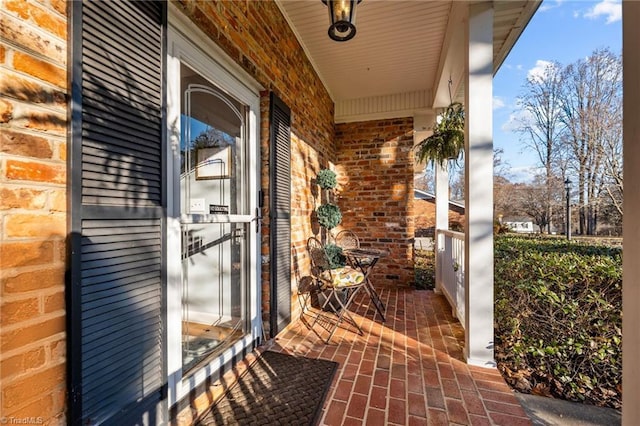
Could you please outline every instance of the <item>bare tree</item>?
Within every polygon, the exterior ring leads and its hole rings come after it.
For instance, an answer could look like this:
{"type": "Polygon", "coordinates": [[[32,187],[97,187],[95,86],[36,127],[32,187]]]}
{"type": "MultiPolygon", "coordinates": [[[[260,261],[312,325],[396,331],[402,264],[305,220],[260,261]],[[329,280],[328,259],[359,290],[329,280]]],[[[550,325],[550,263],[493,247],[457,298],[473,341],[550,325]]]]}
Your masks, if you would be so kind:
{"type": "Polygon", "coordinates": [[[509,170],[511,166],[507,161],[505,161],[503,157],[504,153],[504,148],[494,148],[493,153],[493,162],[494,176],[500,176],[508,180],[510,174],[509,170]]]}
{"type": "Polygon", "coordinates": [[[539,223],[544,223],[549,234],[551,230],[552,204],[552,187],[554,179],[554,163],[558,155],[558,146],[565,128],[563,124],[561,103],[562,67],[556,62],[551,62],[546,65],[541,73],[533,74],[528,77],[525,86],[525,93],[518,99],[523,112],[520,122],[519,132],[525,136],[522,140],[524,144],[535,152],[540,163],[544,170],[544,181],[542,185],[543,196],[541,198],[545,212],[540,217],[539,223]]]}
{"type": "Polygon", "coordinates": [[[498,220],[508,212],[510,211],[510,195],[512,184],[509,179],[509,164],[503,160],[504,149],[500,148],[495,148],[494,151],[493,161],[494,177],[493,182],[494,192],[494,220],[498,220]]]}
{"type": "Polygon", "coordinates": [[[450,196],[451,200],[464,200],[465,196],[464,192],[465,182],[465,173],[463,165],[455,162],[450,162],[449,173],[450,196]]]}
{"type": "Polygon", "coordinates": [[[554,177],[548,182],[546,173],[542,173],[535,176],[532,183],[526,184],[515,184],[512,188],[510,196],[510,200],[511,208],[520,215],[531,217],[536,225],[542,230],[546,228],[548,233],[552,233],[555,229],[550,227],[552,219],[565,218],[560,212],[563,210],[557,208],[562,198],[562,187],[559,183],[559,179],[554,177]],[[550,205],[546,204],[549,199],[550,205]]]}
{"type": "Polygon", "coordinates": [[[508,179],[503,176],[494,174],[494,215],[494,219],[500,221],[501,217],[513,215],[514,213],[514,208],[512,196],[513,196],[513,188],[514,184],[509,181],[508,179]]]}
{"type": "Polygon", "coordinates": [[[606,49],[597,50],[589,57],[566,67],[563,73],[563,91],[562,95],[563,121],[568,130],[566,139],[569,147],[574,171],[578,181],[579,215],[579,230],[581,234],[595,234],[597,230],[598,209],[601,201],[600,193],[606,189],[604,169],[606,160],[605,148],[607,139],[611,141],[620,136],[615,128],[621,126],[621,119],[618,123],[621,94],[621,80],[622,70],[620,57],[606,49]]]}
{"type": "Polygon", "coordinates": [[[414,173],[414,185],[415,189],[416,189],[428,192],[435,193],[435,178],[434,165],[429,161],[424,167],[420,173],[414,173]]]}
{"type": "Polygon", "coordinates": [[[603,186],[613,206],[621,218],[623,213],[623,184],[622,139],[622,98],[612,103],[610,114],[606,117],[605,130],[602,140],[602,145],[604,159],[603,170],[605,181],[603,186]]]}

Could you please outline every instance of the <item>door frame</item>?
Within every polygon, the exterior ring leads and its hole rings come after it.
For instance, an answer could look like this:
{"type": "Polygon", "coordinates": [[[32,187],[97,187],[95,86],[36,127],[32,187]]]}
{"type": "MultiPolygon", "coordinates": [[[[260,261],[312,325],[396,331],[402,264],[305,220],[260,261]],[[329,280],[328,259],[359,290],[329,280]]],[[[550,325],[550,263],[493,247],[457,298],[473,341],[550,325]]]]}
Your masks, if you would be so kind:
{"type": "MultiPolygon", "coordinates": [[[[247,183],[251,192],[248,198],[248,213],[257,212],[260,183],[260,92],[263,88],[233,61],[187,17],[170,3],[169,7],[167,55],[167,235],[167,338],[166,351],[168,372],[169,406],[175,405],[211,377],[217,375],[221,368],[237,359],[250,350],[262,335],[260,231],[248,232],[247,239],[249,259],[246,267],[249,329],[245,337],[187,377],[182,377],[181,273],[180,196],[179,180],[174,177],[180,175],[180,86],[179,75],[180,63],[184,63],[208,79],[219,88],[249,107],[247,127],[249,138],[247,149],[246,167],[250,170],[247,183]]],[[[249,230],[257,230],[252,225],[249,230]]]]}

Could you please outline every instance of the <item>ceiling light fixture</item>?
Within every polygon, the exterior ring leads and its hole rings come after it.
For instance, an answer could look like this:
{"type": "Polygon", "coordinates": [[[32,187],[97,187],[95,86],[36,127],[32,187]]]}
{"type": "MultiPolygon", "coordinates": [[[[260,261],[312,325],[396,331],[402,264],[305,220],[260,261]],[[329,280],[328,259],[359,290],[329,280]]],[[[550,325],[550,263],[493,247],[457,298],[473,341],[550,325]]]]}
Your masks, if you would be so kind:
{"type": "Polygon", "coordinates": [[[328,30],[328,34],[331,39],[337,41],[346,41],[352,39],[356,33],[355,21],[356,7],[362,0],[321,0],[326,6],[327,4],[331,24],[328,30]]]}

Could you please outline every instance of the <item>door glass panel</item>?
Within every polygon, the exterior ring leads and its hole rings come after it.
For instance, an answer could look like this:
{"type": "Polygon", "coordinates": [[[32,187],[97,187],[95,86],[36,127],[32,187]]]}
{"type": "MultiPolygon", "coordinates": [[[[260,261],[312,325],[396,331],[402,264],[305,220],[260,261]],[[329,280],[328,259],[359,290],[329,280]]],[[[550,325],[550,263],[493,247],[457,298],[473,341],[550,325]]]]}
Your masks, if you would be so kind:
{"type": "Polygon", "coordinates": [[[183,373],[192,370],[202,362],[219,353],[245,335],[248,329],[246,310],[247,234],[250,222],[234,222],[234,215],[246,214],[248,189],[245,183],[246,120],[247,108],[183,64],[181,70],[181,144],[180,201],[182,244],[182,357],[183,373]]]}
{"type": "Polygon", "coordinates": [[[181,214],[247,214],[245,175],[243,171],[243,158],[246,127],[245,123],[246,107],[222,92],[186,66],[181,65],[182,79],[181,152],[181,214]]]}
{"type": "Polygon", "coordinates": [[[231,345],[245,334],[244,306],[245,292],[242,284],[244,271],[243,264],[246,247],[247,224],[217,223],[183,224],[183,269],[182,320],[183,340],[182,345],[183,371],[188,371],[212,354],[218,353],[231,345]]]}

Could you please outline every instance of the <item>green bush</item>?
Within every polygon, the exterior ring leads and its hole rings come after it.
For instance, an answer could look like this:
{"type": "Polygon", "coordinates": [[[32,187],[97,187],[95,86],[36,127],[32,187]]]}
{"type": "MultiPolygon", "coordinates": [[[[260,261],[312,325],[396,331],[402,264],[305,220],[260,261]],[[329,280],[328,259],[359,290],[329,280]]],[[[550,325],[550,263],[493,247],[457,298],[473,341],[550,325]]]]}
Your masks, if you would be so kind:
{"type": "Polygon", "coordinates": [[[415,287],[419,290],[435,290],[435,255],[433,250],[415,250],[414,257],[415,281],[415,287]]]}
{"type": "Polygon", "coordinates": [[[319,224],[329,230],[333,229],[341,223],[342,219],[342,215],[339,207],[333,204],[327,203],[319,206],[316,211],[318,222],[319,224]]]}
{"type": "Polygon", "coordinates": [[[336,173],[331,170],[327,169],[321,169],[318,173],[316,179],[317,184],[323,189],[334,189],[337,185],[337,178],[336,173]]]}
{"type": "Polygon", "coordinates": [[[519,391],[539,394],[596,405],[620,408],[622,371],[621,316],[622,254],[619,248],[584,244],[557,239],[501,236],[495,238],[495,283],[496,357],[499,369],[509,384],[519,391]]]}
{"type": "Polygon", "coordinates": [[[328,263],[330,268],[333,269],[345,266],[346,264],[346,259],[342,252],[342,248],[332,243],[327,243],[324,247],[328,263]]]}

